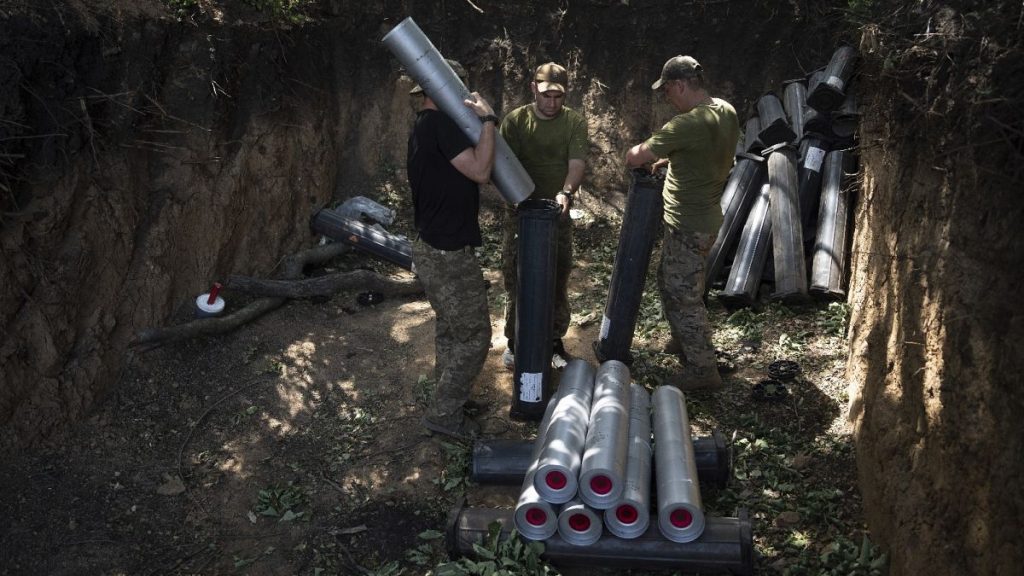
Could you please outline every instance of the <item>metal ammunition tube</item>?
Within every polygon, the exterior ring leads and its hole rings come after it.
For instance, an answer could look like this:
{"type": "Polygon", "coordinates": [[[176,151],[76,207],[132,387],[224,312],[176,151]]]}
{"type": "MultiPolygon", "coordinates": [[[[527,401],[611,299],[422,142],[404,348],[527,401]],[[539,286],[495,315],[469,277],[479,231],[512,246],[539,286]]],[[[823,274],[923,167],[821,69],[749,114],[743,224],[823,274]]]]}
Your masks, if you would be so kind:
{"type": "Polygon", "coordinates": [[[574,498],[577,492],[579,475],[586,438],[594,386],[595,370],[589,362],[581,359],[573,359],[566,367],[561,377],[560,387],[568,388],[555,407],[538,461],[538,467],[534,479],[535,487],[542,498],[553,504],[562,504],[574,498]]]}
{"type": "Polygon", "coordinates": [[[843,286],[846,264],[846,248],[848,240],[848,226],[849,200],[847,192],[843,188],[843,167],[845,153],[841,150],[831,151],[826,157],[823,174],[822,189],[818,226],[811,267],[810,291],[816,296],[833,299],[846,297],[843,286]]]}
{"type": "Polygon", "coordinates": [[[817,83],[812,91],[808,92],[807,101],[809,106],[821,112],[830,112],[840,107],[844,99],[849,81],[853,75],[857,56],[856,50],[851,46],[840,46],[832,55],[828,64],[825,68],[821,82],[817,83]]]}
{"type": "Polygon", "coordinates": [[[807,275],[799,197],[797,165],[797,152],[792,146],[784,146],[768,156],[768,175],[771,192],[770,210],[772,223],[772,235],[775,278],[775,288],[771,298],[790,302],[796,302],[807,299],[807,275]]]}
{"type": "Polygon", "coordinates": [[[653,393],[654,442],[657,462],[657,513],[659,530],[669,540],[682,543],[690,542],[698,538],[704,529],[705,521],[702,505],[684,395],[679,389],[671,386],[660,386],[653,393]]]}
{"type": "Polygon", "coordinates": [[[650,521],[652,457],[651,444],[650,396],[641,384],[631,383],[630,388],[630,416],[625,485],[622,497],[616,505],[604,511],[605,524],[611,533],[621,538],[630,539],[639,537],[648,529],[650,521]]]}
{"type": "Polygon", "coordinates": [[[723,192],[723,200],[729,199],[723,211],[723,221],[718,234],[706,260],[706,273],[705,292],[710,289],[721,273],[738,240],[751,207],[758,194],[760,186],[764,178],[766,164],[761,157],[744,154],[738,158],[723,192]]]}
{"type": "MultiPolygon", "coordinates": [[[[470,98],[470,92],[438,51],[411,17],[407,17],[384,36],[382,42],[402,64],[411,78],[420,85],[441,111],[448,115],[475,144],[479,141],[483,125],[475,112],[464,104],[464,100],[470,98]]],[[[525,169],[500,135],[495,133],[495,158],[491,178],[498,190],[509,203],[516,204],[529,197],[535,186],[525,169]]]]}
{"type": "Polygon", "coordinates": [[[634,169],[622,225],[606,304],[597,342],[593,346],[598,361],[617,360],[628,364],[632,361],[630,351],[653,247],[657,239],[663,212],[662,190],[664,178],[643,169],[634,169]]]}
{"type": "MultiPolygon", "coordinates": [[[[814,133],[823,136],[830,134],[831,113],[825,112],[821,112],[809,106],[805,106],[803,115],[804,121],[804,133],[814,133]]],[[[811,73],[808,77],[807,94],[810,94],[823,79],[824,75],[824,67],[811,73]]]]}
{"type": "Polygon", "coordinates": [[[412,270],[412,249],[409,240],[375,228],[356,219],[343,216],[336,210],[322,209],[313,214],[310,224],[313,230],[336,241],[340,241],[400,266],[407,270],[412,270]]]}
{"type": "Polygon", "coordinates": [[[719,293],[719,298],[728,305],[750,305],[755,301],[761,281],[761,277],[771,249],[771,220],[769,212],[770,187],[765,173],[758,192],[747,216],[724,289],[719,293]]]}
{"type": "Polygon", "coordinates": [[[561,209],[558,203],[550,199],[528,199],[518,206],[517,270],[516,287],[517,294],[516,321],[514,341],[515,361],[513,377],[513,396],[509,413],[512,418],[524,420],[540,420],[552,393],[551,364],[557,254],[557,234],[558,220],[561,209]]]}
{"type": "Polygon", "coordinates": [[[763,145],[767,147],[783,143],[790,143],[796,140],[796,135],[786,117],[782,103],[774,93],[768,93],[759,98],[757,105],[758,115],[760,122],[760,131],[757,137],[763,145]]]}
{"type": "Polygon", "coordinates": [[[577,546],[588,546],[598,541],[603,531],[603,525],[600,515],[593,509],[577,498],[570,501],[563,505],[558,515],[558,534],[567,543],[577,546]]]}
{"type": "Polygon", "coordinates": [[[758,138],[761,129],[760,118],[756,115],[748,118],[745,124],[744,129],[743,147],[745,152],[758,155],[765,146],[758,138]]]}
{"type": "Polygon", "coordinates": [[[830,148],[829,141],[815,134],[807,134],[800,144],[799,151],[798,183],[801,219],[806,254],[812,254],[813,244],[817,227],[817,220],[822,178],[822,169],[825,156],[830,148]]]}
{"type": "Polygon", "coordinates": [[[832,132],[838,140],[844,143],[851,143],[856,132],[857,126],[860,116],[857,105],[856,94],[851,88],[847,92],[846,96],[842,104],[838,110],[832,112],[831,125],[832,132]]]}
{"type": "Polygon", "coordinates": [[[513,520],[517,530],[524,538],[532,540],[544,540],[554,535],[557,530],[557,516],[553,506],[541,498],[534,486],[534,482],[538,461],[557,401],[561,396],[563,389],[560,385],[555,397],[548,405],[538,426],[538,431],[531,457],[531,463],[523,479],[521,490],[513,515],[513,520]]]}
{"type": "Polygon", "coordinates": [[[796,136],[795,141],[799,141],[804,136],[804,111],[806,107],[806,88],[802,80],[792,80],[785,84],[783,96],[783,106],[789,121],[791,127],[796,136]]]}
{"type": "Polygon", "coordinates": [[[584,502],[595,508],[603,510],[613,506],[623,494],[628,446],[630,371],[625,364],[616,360],[610,360],[601,364],[597,372],[589,425],[579,480],[579,495],[584,502]]]}

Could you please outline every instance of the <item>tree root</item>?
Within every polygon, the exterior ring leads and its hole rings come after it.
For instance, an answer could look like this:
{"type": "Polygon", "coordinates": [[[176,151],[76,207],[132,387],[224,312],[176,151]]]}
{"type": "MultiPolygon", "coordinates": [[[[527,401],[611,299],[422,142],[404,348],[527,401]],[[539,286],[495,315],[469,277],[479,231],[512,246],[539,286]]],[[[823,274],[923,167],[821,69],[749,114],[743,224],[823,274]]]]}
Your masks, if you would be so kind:
{"type": "Polygon", "coordinates": [[[289,299],[329,295],[341,290],[363,287],[390,295],[406,295],[422,293],[422,287],[417,279],[407,280],[390,279],[369,271],[362,270],[341,274],[334,274],[312,279],[302,279],[303,270],[306,265],[323,263],[350,250],[350,246],[339,243],[331,243],[302,251],[286,258],[281,267],[280,280],[264,280],[241,276],[231,276],[224,287],[262,296],[237,311],[222,317],[197,319],[175,326],[143,329],[137,333],[132,346],[155,345],[209,335],[222,334],[233,330],[280,306],[289,299]]]}
{"type": "Polygon", "coordinates": [[[225,284],[225,288],[262,296],[290,298],[305,298],[330,295],[342,290],[357,288],[378,291],[391,296],[419,294],[423,292],[422,286],[416,278],[406,280],[387,278],[367,270],[357,270],[351,272],[327,275],[320,277],[301,280],[266,280],[243,276],[230,276],[225,284]]]}

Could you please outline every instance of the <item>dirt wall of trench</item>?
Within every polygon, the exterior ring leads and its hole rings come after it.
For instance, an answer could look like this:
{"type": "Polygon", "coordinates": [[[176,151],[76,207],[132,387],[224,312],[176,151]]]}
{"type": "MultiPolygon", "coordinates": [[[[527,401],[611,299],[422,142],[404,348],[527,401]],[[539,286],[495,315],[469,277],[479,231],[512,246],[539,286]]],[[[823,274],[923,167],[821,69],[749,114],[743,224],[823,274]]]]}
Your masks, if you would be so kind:
{"type": "Polygon", "coordinates": [[[849,376],[861,488],[869,527],[891,554],[891,574],[1017,574],[1024,560],[1024,547],[1018,535],[1024,513],[1024,440],[1018,420],[1024,412],[1020,375],[1024,358],[1024,289],[1019,271],[1024,264],[1022,169],[1024,142],[1019,110],[1024,100],[1024,56],[1011,28],[990,23],[1015,22],[1021,8],[997,3],[980,12],[937,3],[865,29],[861,46],[865,59],[862,74],[874,78],[861,128],[863,180],[859,192],[852,268],[849,376]]]}

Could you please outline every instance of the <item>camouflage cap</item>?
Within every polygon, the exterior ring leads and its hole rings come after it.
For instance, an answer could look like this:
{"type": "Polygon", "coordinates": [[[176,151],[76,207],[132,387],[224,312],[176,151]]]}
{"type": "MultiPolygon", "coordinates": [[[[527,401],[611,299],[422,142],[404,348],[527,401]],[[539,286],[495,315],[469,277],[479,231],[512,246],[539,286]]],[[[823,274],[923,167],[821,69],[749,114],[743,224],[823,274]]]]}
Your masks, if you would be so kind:
{"type": "Polygon", "coordinates": [[[701,76],[703,71],[702,67],[693,57],[680,55],[668,60],[664,65],[660,77],[656,82],[652,84],[652,90],[659,90],[666,81],[701,76]]]}
{"type": "Polygon", "coordinates": [[[549,62],[538,67],[536,71],[534,80],[537,84],[538,92],[556,91],[564,93],[567,91],[568,81],[568,75],[566,69],[560,65],[553,62],[549,62]]]}

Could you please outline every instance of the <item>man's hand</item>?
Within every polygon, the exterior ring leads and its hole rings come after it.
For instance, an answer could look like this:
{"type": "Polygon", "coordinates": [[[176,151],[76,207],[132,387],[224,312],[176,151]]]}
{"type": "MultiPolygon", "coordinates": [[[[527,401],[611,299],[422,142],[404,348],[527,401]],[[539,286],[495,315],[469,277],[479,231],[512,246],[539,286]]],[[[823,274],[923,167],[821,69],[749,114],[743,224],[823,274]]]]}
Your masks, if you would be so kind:
{"type": "Polygon", "coordinates": [[[572,205],[572,196],[563,190],[558,193],[555,198],[561,209],[560,213],[560,217],[563,221],[569,218],[569,212],[572,205]]]}
{"type": "Polygon", "coordinates": [[[666,158],[658,159],[658,160],[651,164],[650,170],[652,174],[656,172],[659,168],[669,165],[669,159],[666,158]]]}
{"type": "Polygon", "coordinates": [[[475,111],[476,115],[482,117],[492,115],[494,115],[493,107],[477,92],[472,92],[470,98],[464,99],[464,104],[475,111]]]}

